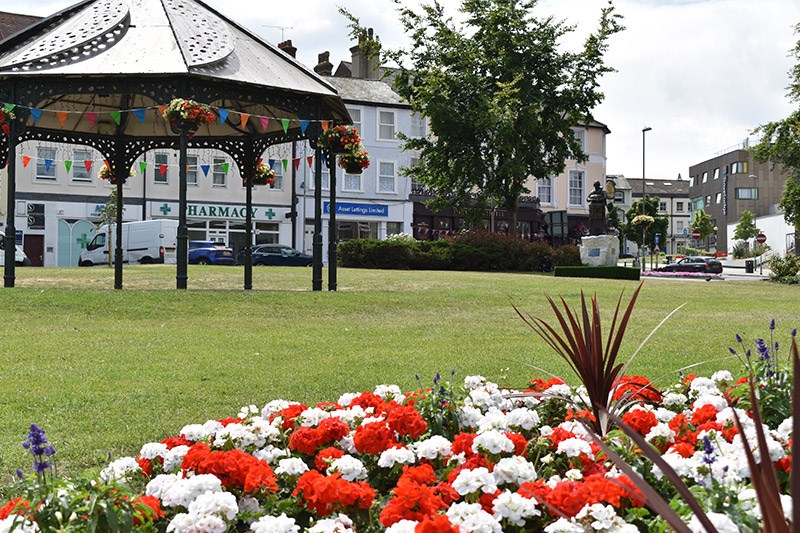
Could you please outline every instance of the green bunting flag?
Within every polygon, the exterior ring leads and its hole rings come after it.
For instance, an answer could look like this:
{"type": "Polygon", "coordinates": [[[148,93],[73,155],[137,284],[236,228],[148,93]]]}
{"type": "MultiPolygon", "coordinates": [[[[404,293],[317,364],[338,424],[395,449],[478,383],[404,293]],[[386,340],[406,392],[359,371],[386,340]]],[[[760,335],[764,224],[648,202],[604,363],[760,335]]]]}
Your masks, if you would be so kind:
{"type": "Polygon", "coordinates": [[[121,117],[121,113],[116,111],[113,111],[109,113],[117,125],[120,125],[121,117]]]}
{"type": "Polygon", "coordinates": [[[290,122],[290,120],[285,118],[280,120],[283,128],[284,133],[288,133],[288,129],[290,122]]]}
{"type": "Polygon", "coordinates": [[[13,111],[13,110],[16,106],[15,104],[9,103],[5,103],[4,106],[5,110],[9,112],[13,111]]]}
{"type": "Polygon", "coordinates": [[[140,171],[143,175],[147,167],[147,163],[144,161],[142,161],[139,163],[140,171]]]}
{"type": "Polygon", "coordinates": [[[72,161],[70,160],[66,160],[64,161],[65,167],[67,172],[70,172],[72,164],[72,161]]]}
{"type": "Polygon", "coordinates": [[[289,159],[283,159],[282,161],[284,173],[288,172],[289,159]]]}
{"type": "Polygon", "coordinates": [[[227,174],[229,169],[229,163],[227,162],[225,162],[220,165],[220,166],[225,174],[227,174]]]}

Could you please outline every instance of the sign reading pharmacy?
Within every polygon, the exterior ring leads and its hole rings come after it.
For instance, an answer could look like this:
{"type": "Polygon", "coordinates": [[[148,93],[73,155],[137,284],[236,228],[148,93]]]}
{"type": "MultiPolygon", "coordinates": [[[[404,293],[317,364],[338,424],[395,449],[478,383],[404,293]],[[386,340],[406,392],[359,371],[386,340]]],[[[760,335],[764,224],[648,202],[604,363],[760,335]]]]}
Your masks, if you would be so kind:
{"type": "MultiPolygon", "coordinates": [[[[340,202],[336,204],[336,215],[363,216],[388,217],[388,205],[355,203],[340,202]]],[[[330,202],[324,202],[323,207],[324,213],[329,214],[330,212],[330,202]]]]}
{"type": "MultiPolygon", "coordinates": [[[[201,204],[187,203],[187,218],[220,219],[245,219],[247,213],[246,206],[209,204],[201,204]]],[[[252,220],[265,221],[284,219],[287,212],[286,208],[258,207],[251,207],[252,220]]],[[[151,213],[156,216],[160,216],[172,218],[178,218],[179,204],[175,203],[159,203],[153,202],[151,206],[151,213]]]]}

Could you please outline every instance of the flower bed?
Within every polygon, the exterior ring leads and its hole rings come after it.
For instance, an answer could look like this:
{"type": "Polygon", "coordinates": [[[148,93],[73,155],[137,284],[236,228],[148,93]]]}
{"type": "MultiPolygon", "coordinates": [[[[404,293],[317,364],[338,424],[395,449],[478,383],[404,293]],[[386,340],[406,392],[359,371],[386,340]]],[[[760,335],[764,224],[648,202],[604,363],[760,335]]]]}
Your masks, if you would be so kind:
{"type": "Polygon", "coordinates": [[[703,279],[703,280],[720,279],[724,278],[719,274],[699,272],[662,271],[656,270],[646,270],[641,273],[641,277],[653,277],[676,278],[703,279]]]}
{"type": "MultiPolygon", "coordinates": [[[[0,508],[0,532],[15,521],[25,526],[19,531],[36,531],[30,519],[50,520],[51,526],[99,521],[118,510],[133,530],[189,532],[253,531],[258,532],[401,532],[534,531],[557,532],[661,530],[662,519],[643,505],[641,493],[599,450],[582,423],[593,416],[584,409],[586,390],[569,386],[557,378],[531,381],[525,394],[503,389],[479,376],[468,377],[456,387],[436,376],[432,387],[403,393],[396,385],[379,385],[373,391],[343,394],[335,401],[311,406],[273,399],[262,408],[246,406],[235,417],[184,426],[175,436],[143,446],[137,458],[118,459],[103,470],[96,482],[57,483],[46,476],[54,451],[38,427],[28,438],[36,461],[37,482],[27,480],[28,492],[0,508]]],[[[761,521],[733,412],[738,412],[752,447],[754,423],[744,412],[749,409],[742,379],[735,381],[730,372],[718,372],[709,378],[689,376],[661,391],[640,375],[619,379],[613,396],[630,401],[621,419],[646,438],[691,487],[720,531],[759,530],[761,521]]],[[[675,488],[640,454],[622,432],[612,429],[603,439],[669,501],[694,531],[702,531],[690,509],[676,497],[675,488]]],[[[766,451],[782,476],[781,489],[786,493],[792,420],[765,411],[765,422],[770,423],[766,451]]],[[[781,392],[776,363],[777,343],[760,341],[755,344],[765,389],[781,392]]],[[[772,409],[784,404],[770,401],[772,409]]]]}

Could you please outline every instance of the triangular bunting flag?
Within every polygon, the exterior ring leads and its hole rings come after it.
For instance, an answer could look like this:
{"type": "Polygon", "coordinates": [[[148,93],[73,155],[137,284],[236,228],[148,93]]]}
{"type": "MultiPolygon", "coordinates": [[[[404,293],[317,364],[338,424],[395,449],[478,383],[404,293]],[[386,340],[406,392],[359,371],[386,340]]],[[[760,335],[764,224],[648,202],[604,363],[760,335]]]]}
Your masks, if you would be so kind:
{"type": "Polygon", "coordinates": [[[322,120],[321,123],[321,127],[322,131],[327,131],[329,128],[329,121],[327,120],[322,120]]]}
{"type": "Polygon", "coordinates": [[[284,133],[288,133],[288,129],[290,122],[290,120],[285,118],[280,120],[284,131],[284,133]]]}
{"type": "Polygon", "coordinates": [[[245,129],[248,119],[250,118],[250,114],[242,113],[240,113],[241,121],[241,128],[245,129]]]}
{"type": "Polygon", "coordinates": [[[49,171],[52,165],[53,161],[52,159],[45,159],[45,167],[46,171],[49,171]]]}
{"type": "Polygon", "coordinates": [[[274,159],[269,159],[268,162],[270,168],[273,169],[274,169],[275,163],[276,165],[276,160],[274,159]]]}
{"type": "Polygon", "coordinates": [[[259,157],[261,158],[258,159],[257,166],[262,164],[263,162],[263,158],[259,157]]]}
{"type": "Polygon", "coordinates": [[[301,119],[300,124],[301,135],[304,135],[307,128],[309,124],[309,120],[302,120],[301,119]]]}
{"type": "Polygon", "coordinates": [[[11,112],[16,106],[15,104],[9,103],[5,103],[4,106],[5,110],[11,112]]]}
{"type": "Polygon", "coordinates": [[[84,165],[86,169],[87,172],[90,172],[93,165],[93,160],[84,160],[84,165]]]}
{"type": "Polygon", "coordinates": [[[84,114],[84,116],[90,124],[91,127],[94,127],[97,118],[97,114],[93,112],[88,112],[84,114]]]}
{"type": "Polygon", "coordinates": [[[187,164],[186,167],[186,173],[188,174],[190,171],[190,165],[187,164]]]}
{"type": "Polygon", "coordinates": [[[164,113],[168,107],[168,105],[160,105],[159,107],[158,105],[158,110],[159,116],[163,117],[164,113]]]}
{"type": "Polygon", "coordinates": [[[30,163],[31,159],[31,157],[26,155],[23,155],[22,158],[23,164],[23,168],[26,168],[29,163],[30,163]]]}
{"type": "Polygon", "coordinates": [[[143,175],[144,174],[147,166],[147,162],[143,161],[142,161],[139,163],[140,171],[143,175]]]}
{"type": "Polygon", "coordinates": [[[314,156],[307,156],[307,163],[309,167],[310,168],[311,168],[313,164],[313,160],[314,156]]]}
{"type": "Polygon", "coordinates": [[[168,165],[166,164],[163,164],[159,165],[159,170],[161,174],[162,177],[166,176],[168,165]]]}
{"type": "Polygon", "coordinates": [[[260,120],[262,127],[265,131],[268,129],[269,123],[269,117],[260,117],[260,120]]]}
{"type": "Polygon", "coordinates": [[[296,171],[299,170],[300,162],[300,158],[294,158],[293,161],[294,167],[296,171]]]}
{"type": "Polygon", "coordinates": [[[114,121],[117,125],[120,125],[121,117],[121,113],[117,111],[113,111],[108,113],[110,114],[110,115],[114,121]]]}
{"type": "Polygon", "coordinates": [[[288,170],[289,160],[287,159],[283,159],[282,161],[284,172],[285,174],[288,170]]]}
{"type": "Polygon", "coordinates": [[[139,120],[143,125],[145,122],[145,109],[133,109],[132,112],[135,117],[139,119],[139,120]]]}
{"type": "Polygon", "coordinates": [[[220,165],[220,166],[225,174],[227,174],[229,169],[229,163],[227,162],[225,162],[220,165]]]}
{"type": "Polygon", "coordinates": [[[37,124],[42,114],[42,110],[40,109],[32,108],[30,109],[31,115],[32,115],[34,120],[34,124],[37,124]]]}
{"type": "Polygon", "coordinates": [[[204,164],[206,165],[201,165],[200,167],[205,177],[206,176],[207,176],[210,170],[210,165],[204,164]]]}
{"type": "Polygon", "coordinates": [[[57,111],[56,114],[60,123],[63,129],[64,125],[65,127],[66,120],[68,115],[67,112],[61,111],[57,111]]]}
{"type": "Polygon", "coordinates": [[[107,160],[103,160],[105,167],[110,168],[110,166],[107,160]]]}
{"type": "Polygon", "coordinates": [[[70,172],[72,165],[72,161],[70,160],[66,160],[64,161],[65,167],[67,172],[70,172]]]}
{"type": "Polygon", "coordinates": [[[220,124],[224,124],[229,114],[229,111],[225,109],[221,108],[220,107],[218,111],[219,113],[219,118],[220,124]]]}

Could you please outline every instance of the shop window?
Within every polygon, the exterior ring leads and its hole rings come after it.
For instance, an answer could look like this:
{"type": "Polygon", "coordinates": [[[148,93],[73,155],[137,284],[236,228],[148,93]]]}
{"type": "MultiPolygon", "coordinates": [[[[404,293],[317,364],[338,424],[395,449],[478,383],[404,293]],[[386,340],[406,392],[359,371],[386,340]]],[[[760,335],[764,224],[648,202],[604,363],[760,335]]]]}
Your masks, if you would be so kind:
{"type": "Polygon", "coordinates": [[[56,148],[44,147],[37,147],[36,178],[44,180],[55,180],[56,162],[55,163],[56,152],[56,148]]]}
{"type": "Polygon", "coordinates": [[[403,233],[403,222],[387,222],[387,235],[394,235],[403,233]]]}

